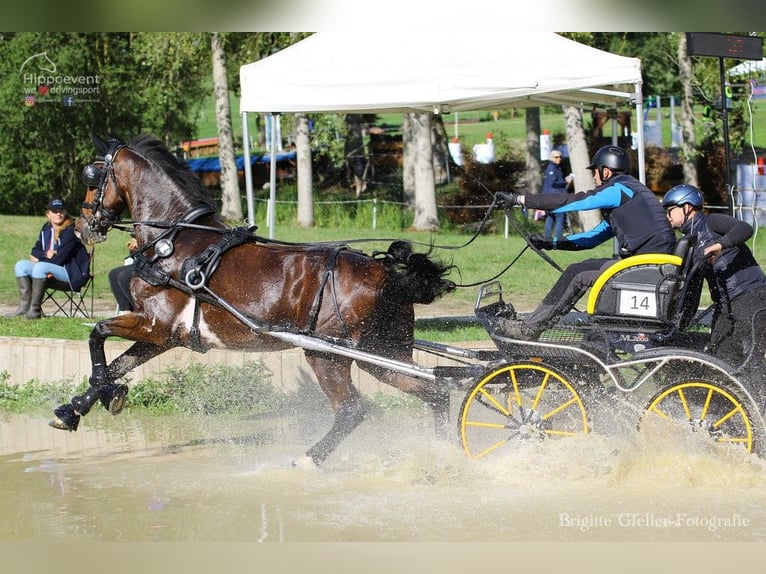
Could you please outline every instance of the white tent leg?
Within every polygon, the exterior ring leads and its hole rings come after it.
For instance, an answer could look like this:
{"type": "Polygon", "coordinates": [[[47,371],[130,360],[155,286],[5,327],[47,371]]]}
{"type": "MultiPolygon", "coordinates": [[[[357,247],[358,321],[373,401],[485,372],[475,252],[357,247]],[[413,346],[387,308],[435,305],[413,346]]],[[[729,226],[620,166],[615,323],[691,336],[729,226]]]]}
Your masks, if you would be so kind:
{"type": "Polygon", "coordinates": [[[242,122],[243,150],[243,167],[245,179],[247,206],[248,216],[247,221],[249,227],[255,225],[255,221],[253,197],[253,190],[251,166],[249,140],[247,111],[241,112],[242,122]]]}
{"type": "Polygon", "coordinates": [[[637,133],[638,168],[639,180],[646,185],[645,166],[644,141],[643,120],[642,82],[636,82],[635,87],[636,117],[637,133]]]}
{"type": "Polygon", "coordinates": [[[274,239],[275,221],[276,186],[276,175],[277,163],[276,159],[277,141],[276,124],[279,114],[271,114],[272,119],[270,161],[270,178],[269,201],[268,220],[269,238],[274,239]]]}

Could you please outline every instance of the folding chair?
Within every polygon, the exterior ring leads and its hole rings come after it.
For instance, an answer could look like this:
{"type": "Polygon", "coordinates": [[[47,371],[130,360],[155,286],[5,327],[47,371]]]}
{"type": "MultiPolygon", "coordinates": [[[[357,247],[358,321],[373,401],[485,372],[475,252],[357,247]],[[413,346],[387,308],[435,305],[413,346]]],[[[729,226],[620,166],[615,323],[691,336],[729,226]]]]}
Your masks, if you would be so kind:
{"type": "Polygon", "coordinates": [[[62,315],[68,317],[74,317],[81,316],[85,318],[93,317],[94,297],[93,283],[94,279],[94,246],[90,246],[89,251],[89,276],[85,284],[78,290],[74,290],[69,283],[49,277],[46,282],[46,288],[42,302],[43,308],[48,301],[56,309],[52,312],[45,312],[45,316],[53,316],[62,315]]]}

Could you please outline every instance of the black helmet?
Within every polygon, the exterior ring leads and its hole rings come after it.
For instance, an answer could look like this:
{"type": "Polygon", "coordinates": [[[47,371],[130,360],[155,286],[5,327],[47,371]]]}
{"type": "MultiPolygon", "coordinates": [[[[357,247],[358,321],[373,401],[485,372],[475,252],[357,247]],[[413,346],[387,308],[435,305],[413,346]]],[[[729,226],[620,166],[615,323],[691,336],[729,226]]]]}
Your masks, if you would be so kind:
{"type": "Polygon", "coordinates": [[[103,171],[102,169],[93,164],[87,164],[84,168],[82,172],[81,179],[84,184],[89,187],[98,187],[100,184],[103,171]]]}
{"type": "Polygon", "coordinates": [[[681,206],[688,203],[697,209],[701,209],[703,205],[703,197],[700,191],[695,187],[689,184],[680,184],[670,189],[664,196],[662,202],[662,207],[667,208],[673,206],[681,206]]]}
{"type": "Polygon", "coordinates": [[[599,169],[603,167],[609,168],[613,173],[627,173],[630,168],[630,158],[626,151],[619,147],[610,145],[600,148],[593,156],[590,165],[587,166],[587,169],[592,170],[599,169]]]}

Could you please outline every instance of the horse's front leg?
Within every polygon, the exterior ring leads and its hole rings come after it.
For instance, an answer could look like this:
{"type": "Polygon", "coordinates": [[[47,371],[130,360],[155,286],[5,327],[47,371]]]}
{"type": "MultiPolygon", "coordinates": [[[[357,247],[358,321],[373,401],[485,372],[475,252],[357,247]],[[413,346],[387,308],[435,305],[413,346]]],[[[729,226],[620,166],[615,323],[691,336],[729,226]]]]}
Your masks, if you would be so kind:
{"type": "Polygon", "coordinates": [[[50,426],[62,430],[76,431],[79,424],[80,417],[87,414],[95,403],[100,400],[105,408],[115,416],[122,411],[127,397],[128,389],[127,385],[114,382],[134,368],[167,350],[170,346],[144,342],[137,342],[111,364],[107,365],[104,345],[107,338],[119,332],[127,334],[125,327],[118,329],[112,324],[127,323],[122,317],[98,323],[90,333],[89,344],[92,366],[92,372],[89,380],[90,386],[84,393],[72,397],[71,402],[57,407],[54,411],[56,418],[49,422],[50,426]]]}

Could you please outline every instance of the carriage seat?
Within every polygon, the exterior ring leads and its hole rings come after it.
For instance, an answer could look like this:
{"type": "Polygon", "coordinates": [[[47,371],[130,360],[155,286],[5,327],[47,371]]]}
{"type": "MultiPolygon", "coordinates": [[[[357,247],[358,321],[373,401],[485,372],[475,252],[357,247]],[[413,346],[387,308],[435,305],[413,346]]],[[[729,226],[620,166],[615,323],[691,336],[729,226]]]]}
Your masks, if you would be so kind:
{"type": "Polygon", "coordinates": [[[674,254],[645,254],[629,257],[616,262],[601,275],[591,289],[587,303],[587,312],[592,322],[608,328],[612,326],[622,328],[636,327],[645,330],[663,331],[673,327],[678,328],[689,321],[689,315],[696,311],[701,293],[701,279],[693,277],[693,251],[696,245],[696,235],[686,235],[679,238],[674,254]]]}

